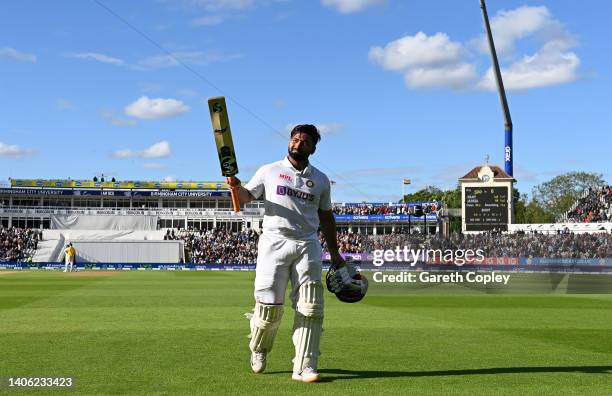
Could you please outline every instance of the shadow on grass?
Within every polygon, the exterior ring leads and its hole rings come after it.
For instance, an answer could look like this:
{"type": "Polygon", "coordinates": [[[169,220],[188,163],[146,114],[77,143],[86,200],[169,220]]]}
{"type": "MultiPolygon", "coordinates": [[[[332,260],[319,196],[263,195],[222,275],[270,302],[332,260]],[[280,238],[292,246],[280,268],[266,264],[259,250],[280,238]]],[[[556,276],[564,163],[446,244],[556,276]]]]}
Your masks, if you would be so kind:
{"type": "MultiPolygon", "coordinates": [[[[507,367],[457,370],[414,371],[384,371],[362,370],[326,369],[318,370],[322,375],[321,382],[329,382],[337,380],[361,378],[361,379],[374,378],[422,377],[454,376],[475,375],[510,374],[537,373],[575,373],[598,374],[612,374],[612,366],[568,366],[564,367],[507,367]]],[[[292,373],[289,371],[280,371],[278,372],[269,372],[271,374],[292,373]]]]}

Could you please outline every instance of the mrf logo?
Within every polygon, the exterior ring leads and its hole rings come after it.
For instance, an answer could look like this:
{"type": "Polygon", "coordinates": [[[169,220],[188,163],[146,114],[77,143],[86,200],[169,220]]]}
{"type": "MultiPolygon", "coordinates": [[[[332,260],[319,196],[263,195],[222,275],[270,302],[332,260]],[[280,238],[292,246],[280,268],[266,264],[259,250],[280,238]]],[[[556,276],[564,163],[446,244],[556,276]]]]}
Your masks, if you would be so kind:
{"type": "Polygon", "coordinates": [[[310,202],[314,201],[314,195],[312,194],[290,188],[286,186],[278,185],[276,191],[277,195],[283,196],[294,197],[306,201],[310,201],[310,202]]]}
{"type": "Polygon", "coordinates": [[[280,174],[279,177],[280,179],[285,180],[291,182],[293,182],[293,180],[291,176],[283,174],[280,174]]]}

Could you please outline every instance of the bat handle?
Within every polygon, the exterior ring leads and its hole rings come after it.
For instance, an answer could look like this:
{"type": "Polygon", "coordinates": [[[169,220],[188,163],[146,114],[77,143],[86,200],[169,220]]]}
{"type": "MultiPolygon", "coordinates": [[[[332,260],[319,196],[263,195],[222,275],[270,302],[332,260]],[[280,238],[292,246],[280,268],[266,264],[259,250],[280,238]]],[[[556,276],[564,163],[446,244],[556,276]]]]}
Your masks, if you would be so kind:
{"type": "Polygon", "coordinates": [[[238,195],[238,187],[234,184],[235,178],[233,177],[228,177],[228,183],[230,187],[231,196],[234,212],[240,212],[241,210],[240,203],[238,195]]]}

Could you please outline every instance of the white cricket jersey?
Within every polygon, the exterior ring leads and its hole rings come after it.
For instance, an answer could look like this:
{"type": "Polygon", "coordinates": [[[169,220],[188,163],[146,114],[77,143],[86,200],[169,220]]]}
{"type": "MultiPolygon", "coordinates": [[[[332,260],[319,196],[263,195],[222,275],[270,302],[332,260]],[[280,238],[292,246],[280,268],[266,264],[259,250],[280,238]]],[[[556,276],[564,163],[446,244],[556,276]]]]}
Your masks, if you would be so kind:
{"type": "Polygon", "coordinates": [[[287,158],[282,160],[262,166],[244,187],[257,199],[264,198],[265,208],[263,227],[263,232],[267,234],[274,234],[293,239],[302,240],[318,239],[317,231],[319,226],[318,210],[331,210],[330,183],[326,175],[310,164],[302,171],[296,170],[287,158]]]}

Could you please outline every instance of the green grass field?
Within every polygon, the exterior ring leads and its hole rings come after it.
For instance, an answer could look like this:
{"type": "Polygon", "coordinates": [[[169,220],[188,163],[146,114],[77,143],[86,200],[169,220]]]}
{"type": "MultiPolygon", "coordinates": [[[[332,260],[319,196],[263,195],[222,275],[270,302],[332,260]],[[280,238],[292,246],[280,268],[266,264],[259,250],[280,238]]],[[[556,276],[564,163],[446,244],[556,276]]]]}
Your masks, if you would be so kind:
{"type": "Polygon", "coordinates": [[[91,272],[71,274],[40,271],[17,273],[0,272],[0,376],[3,380],[2,394],[169,394],[429,394],[612,395],[612,294],[488,294],[477,291],[434,291],[405,293],[377,288],[359,304],[341,304],[327,293],[320,369],[324,382],[313,384],[296,383],[290,379],[292,351],[290,332],[293,315],[288,308],[265,374],[252,375],[248,361],[248,322],[242,315],[251,309],[253,272],[189,272],[137,271],[106,274],[91,272]],[[73,390],[16,390],[6,388],[6,377],[72,376],[77,382],[73,390]]]}

